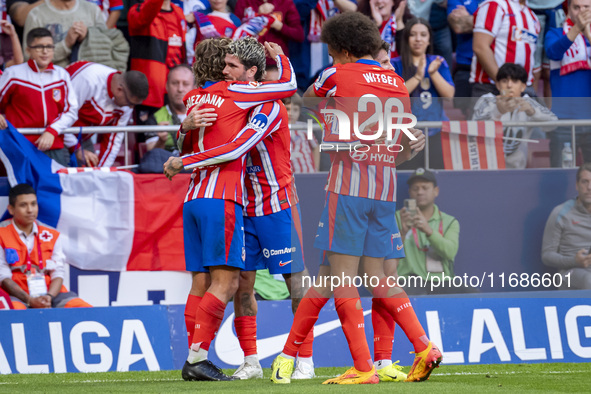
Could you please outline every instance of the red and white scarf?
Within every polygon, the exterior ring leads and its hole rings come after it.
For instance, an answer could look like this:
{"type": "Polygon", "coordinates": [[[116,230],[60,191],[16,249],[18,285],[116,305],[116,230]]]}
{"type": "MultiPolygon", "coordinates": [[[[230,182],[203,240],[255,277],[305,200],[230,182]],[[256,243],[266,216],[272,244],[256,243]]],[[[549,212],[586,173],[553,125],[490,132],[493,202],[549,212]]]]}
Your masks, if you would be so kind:
{"type": "Polygon", "coordinates": [[[397,25],[395,16],[393,14],[390,19],[382,23],[380,30],[381,38],[389,44],[390,44],[390,58],[392,59],[398,56],[396,49],[396,42],[395,38],[397,29],[397,25]]]}
{"type": "MultiPolygon", "coordinates": [[[[588,51],[587,42],[583,34],[581,32],[575,39],[573,43],[565,53],[561,61],[551,61],[551,69],[560,69],[560,74],[561,76],[581,70],[591,70],[591,66],[590,57],[588,51]]],[[[574,25],[570,18],[565,21],[563,28],[563,34],[566,35],[574,25]]]]}
{"type": "Polygon", "coordinates": [[[308,37],[309,42],[320,42],[320,35],[323,23],[330,17],[336,13],[334,3],[332,0],[319,0],[315,8],[311,10],[310,21],[310,27],[308,37]]]}

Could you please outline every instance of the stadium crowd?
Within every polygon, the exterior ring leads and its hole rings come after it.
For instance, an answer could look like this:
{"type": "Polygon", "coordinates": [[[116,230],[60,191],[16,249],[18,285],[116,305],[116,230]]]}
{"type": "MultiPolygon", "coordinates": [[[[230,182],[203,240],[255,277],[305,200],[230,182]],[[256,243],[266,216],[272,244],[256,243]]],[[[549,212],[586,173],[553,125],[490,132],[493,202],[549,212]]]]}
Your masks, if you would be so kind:
{"type": "MultiPolygon", "coordinates": [[[[325,45],[319,39],[323,22],[341,12],[362,12],[377,24],[383,40],[390,44],[389,55],[397,73],[403,77],[413,101],[412,109],[419,121],[473,120],[540,121],[559,119],[583,119],[591,92],[590,39],[591,4],[589,0],[560,1],[488,0],[430,0],[426,1],[382,0],[271,0],[184,0],[105,1],[63,0],[3,0],[2,32],[0,36],[0,59],[5,74],[0,81],[0,112],[16,127],[44,127],[47,133],[27,137],[60,164],[74,166],[111,166],[123,163],[122,133],[63,137],[63,130],[69,126],[140,125],[177,125],[183,116],[180,100],[192,87],[188,81],[179,82],[182,67],[189,68],[193,64],[195,46],[204,39],[219,36],[235,39],[248,36],[279,44],[292,61],[301,93],[330,62],[325,45]],[[40,77],[35,73],[43,73],[42,83],[60,83],[60,93],[54,89],[51,97],[37,98],[53,109],[39,118],[10,108],[8,104],[33,99],[32,92],[23,92],[40,77]],[[118,99],[104,78],[86,78],[83,74],[93,74],[78,62],[102,63],[105,78],[124,72],[124,98],[118,99]],[[523,88],[516,90],[503,84],[497,73],[504,64],[517,64],[510,77],[514,84],[523,83],[523,88]],[[32,37],[39,37],[39,28],[48,29],[50,44],[34,44],[32,37]],[[138,76],[125,71],[144,73],[149,91],[144,98],[145,85],[138,88],[138,76]],[[40,58],[50,59],[46,69],[34,66],[43,63],[40,58]],[[142,91],[130,91],[129,82],[142,91]],[[26,61],[30,65],[10,69],[26,61]],[[475,102],[482,95],[488,99],[475,102]],[[15,80],[28,81],[14,85],[15,80]]],[[[546,166],[560,167],[570,164],[568,152],[581,150],[583,161],[591,160],[591,126],[577,127],[576,147],[572,145],[570,126],[541,128],[505,127],[504,148],[507,169],[546,166]]],[[[149,172],[169,156],[178,154],[173,147],[174,135],[160,132],[157,139],[155,133],[130,134],[129,151],[133,164],[148,160],[139,170],[149,172]]],[[[328,160],[317,153],[317,141],[302,142],[300,133],[293,131],[292,148],[296,173],[327,170],[328,160]]],[[[446,169],[440,128],[430,128],[429,133],[429,168],[446,169]]],[[[425,159],[423,153],[404,165],[400,169],[414,169],[424,166],[425,159]]],[[[295,130],[304,128],[304,115],[292,121],[295,130]]],[[[267,57],[267,72],[270,77],[275,71],[274,62],[267,57]]]]}

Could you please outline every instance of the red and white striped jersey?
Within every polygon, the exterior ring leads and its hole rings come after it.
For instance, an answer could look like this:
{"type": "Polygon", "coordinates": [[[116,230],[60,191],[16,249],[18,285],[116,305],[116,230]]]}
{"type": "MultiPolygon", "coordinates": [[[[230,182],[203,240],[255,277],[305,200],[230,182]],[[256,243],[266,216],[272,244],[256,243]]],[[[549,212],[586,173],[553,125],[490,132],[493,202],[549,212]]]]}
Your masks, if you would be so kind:
{"type": "Polygon", "coordinates": [[[258,114],[264,114],[277,125],[271,134],[258,143],[248,154],[246,158],[246,168],[244,208],[244,216],[264,216],[289,208],[298,201],[293,182],[292,168],[290,161],[290,131],[288,123],[288,114],[283,102],[276,101],[255,108],[250,114],[251,124],[258,114]]]}
{"type": "MultiPolygon", "coordinates": [[[[0,78],[0,111],[16,128],[36,128],[43,127],[56,137],[50,149],[59,149],[64,148],[62,132],[73,124],[77,118],[78,101],[73,91],[69,74],[61,67],[50,64],[45,71],[40,72],[35,62],[31,58],[25,63],[8,67],[0,78]]],[[[28,141],[35,142],[40,135],[26,135],[28,141]]]]}
{"type": "MultiPolygon", "coordinates": [[[[506,63],[514,63],[523,66],[528,73],[528,86],[533,82],[534,55],[538,38],[541,28],[537,17],[532,10],[525,5],[521,5],[518,0],[488,0],[479,6],[474,15],[474,32],[489,34],[494,37],[491,46],[498,67],[506,63]]],[[[474,53],[472,61],[470,83],[494,83],[486,73],[474,53]]]]}
{"type": "Polygon", "coordinates": [[[185,96],[184,100],[188,114],[196,104],[201,103],[203,108],[214,108],[219,117],[212,126],[189,131],[184,145],[190,143],[193,153],[182,157],[183,164],[186,169],[194,168],[185,202],[198,198],[211,198],[231,200],[242,205],[245,167],[245,155],[263,136],[266,129],[272,125],[268,117],[262,113],[257,113],[246,127],[248,110],[260,104],[291,96],[295,93],[297,86],[294,73],[287,57],[280,55],[278,65],[281,80],[266,82],[233,82],[223,81],[215,83],[207,83],[204,87],[193,90],[185,96]],[[236,139],[237,135],[241,136],[240,145],[230,143],[236,139]]]}
{"type": "MultiPolygon", "coordinates": [[[[111,89],[111,81],[114,75],[121,72],[104,65],[85,61],[80,61],[69,65],[66,69],[71,77],[73,87],[80,105],[78,112],[78,119],[73,126],[125,126],[129,123],[133,110],[128,106],[121,107],[116,104],[111,89]]],[[[112,166],[119,151],[124,137],[124,133],[99,134],[99,139],[101,147],[98,167],[108,167],[112,166]]],[[[72,146],[78,141],[73,141],[71,137],[66,137],[66,146],[72,146]]],[[[89,138],[90,134],[84,137],[89,138]]]]}
{"type": "Polygon", "coordinates": [[[313,150],[318,145],[315,139],[309,140],[307,135],[307,131],[303,129],[293,129],[291,132],[291,142],[290,144],[292,168],[294,173],[311,173],[315,172],[315,164],[313,154],[313,150]]]}
{"type": "MultiPolygon", "coordinates": [[[[355,63],[339,64],[325,69],[319,76],[314,85],[314,93],[320,97],[340,97],[335,102],[335,108],[347,112],[353,124],[353,113],[357,111],[361,114],[359,124],[365,120],[364,116],[372,113],[358,111],[357,104],[360,97],[372,95],[381,99],[382,104],[388,99],[397,106],[396,113],[411,113],[409,95],[402,78],[392,71],[383,69],[376,61],[362,59],[355,63]]],[[[341,151],[331,153],[331,165],[326,190],[338,194],[387,201],[396,201],[396,176],[395,159],[398,153],[390,152],[385,145],[371,145],[373,141],[365,141],[366,147],[357,151],[341,151]]],[[[344,141],[339,138],[337,119],[331,122],[332,127],[325,131],[323,141],[327,143],[360,142],[351,131],[352,140],[344,141]]],[[[395,130],[392,143],[400,144],[402,134],[400,130],[395,130]]],[[[402,118],[399,122],[406,122],[402,118]]]]}

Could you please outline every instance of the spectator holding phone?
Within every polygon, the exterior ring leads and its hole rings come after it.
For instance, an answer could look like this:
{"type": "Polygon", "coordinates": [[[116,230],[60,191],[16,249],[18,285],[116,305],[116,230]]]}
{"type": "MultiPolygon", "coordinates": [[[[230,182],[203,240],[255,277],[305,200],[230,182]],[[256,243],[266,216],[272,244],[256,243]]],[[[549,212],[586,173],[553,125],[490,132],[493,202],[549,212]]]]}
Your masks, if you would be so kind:
{"type": "Polygon", "coordinates": [[[591,163],[585,163],[578,170],[576,176],[576,188],[578,196],[559,205],[552,210],[545,227],[542,244],[542,260],[545,265],[556,268],[564,275],[570,274],[570,289],[591,289],[591,255],[590,251],[591,241],[591,163]]]}
{"type": "MultiPolygon", "coordinates": [[[[400,277],[420,276],[425,280],[429,277],[454,276],[454,260],[459,247],[459,234],[460,226],[458,220],[452,216],[441,211],[434,201],[439,194],[439,189],[435,175],[430,171],[419,167],[408,180],[410,201],[400,210],[396,212],[396,219],[400,230],[400,234],[392,234],[393,239],[400,235],[406,256],[398,261],[386,258],[385,267],[395,269],[385,273],[390,276],[396,271],[400,277]]],[[[408,294],[418,294],[422,291],[428,290],[429,285],[422,289],[418,285],[417,289],[405,288],[408,294]]],[[[449,286],[444,290],[450,290],[449,286]]]]}

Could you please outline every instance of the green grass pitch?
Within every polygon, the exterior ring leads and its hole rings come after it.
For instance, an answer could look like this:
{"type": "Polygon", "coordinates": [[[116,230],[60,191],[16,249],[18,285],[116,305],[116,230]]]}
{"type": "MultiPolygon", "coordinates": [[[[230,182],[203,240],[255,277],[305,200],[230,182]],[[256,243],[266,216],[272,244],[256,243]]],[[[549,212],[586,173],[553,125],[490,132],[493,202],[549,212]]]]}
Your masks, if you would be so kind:
{"type": "MultiPolygon", "coordinates": [[[[509,392],[513,393],[558,392],[591,392],[591,363],[554,363],[552,364],[510,364],[500,365],[442,366],[434,371],[428,381],[419,383],[381,383],[377,385],[356,385],[352,386],[320,385],[325,380],[344,372],[347,368],[316,368],[318,378],[305,381],[294,381],[289,385],[276,385],[269,381],[270,370],[265,370],[265,379],[227,382],[184,382],[180,376],[180,371],[138,372],[115,372],[86,374],[0,375],[0,392],[10,393],[23,392],[29,393],[40,392],[79,393],[94,392],[157,392],[161,393],[202,391],[214,393],[299,393],[297,394],[332,392],[367,392],[376,393],[396,391],[406,393],[490,393],[509,392]]],[[[234,372],[226,369],[226,373],[234,372]]]]}

